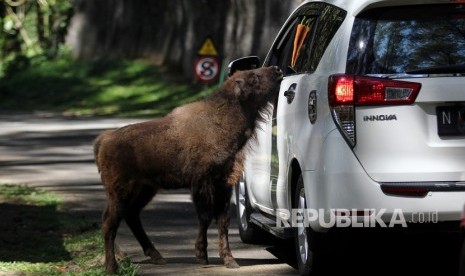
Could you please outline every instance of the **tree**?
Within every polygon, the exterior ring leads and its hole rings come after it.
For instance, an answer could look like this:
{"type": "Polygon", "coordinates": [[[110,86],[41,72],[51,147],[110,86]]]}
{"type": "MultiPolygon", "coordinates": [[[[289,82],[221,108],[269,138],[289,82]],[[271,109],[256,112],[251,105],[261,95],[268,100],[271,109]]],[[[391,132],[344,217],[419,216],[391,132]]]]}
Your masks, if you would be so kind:
{"type": "Polygon", "coordinates": [[[71,5],[66,1],[40,0],[29,1],[25,0],[4,0],[0,2],[0,22],[3,27],[0,31],[3,33],[0,40],[0,44],[2,49],[2,56],[5,60],[9,55],[32,55],[42,53],[52,56],[56,55],[59,45],[63,43],[69,20],[72,14],[71,5]]]}
{"type": "Polygon", "coordinates": [[[207,0],[170,0],[160,1],[140,0],[136,1],[130,0],[75,0],[75,12],[67,40],[75,56],[80,59],[88,59],[112,57],[137,58],[146,58],[158,64],[174,66],[182,70],[186,77],[192,77],[194,57],[205,38],[209,35],[213,40],[221,57],[227,60],[246,55],[255,54],[264,57],[267,51],[279,29],[291,11],[301,1],[265,0],[231,0],[227,1],[207,0]]]}

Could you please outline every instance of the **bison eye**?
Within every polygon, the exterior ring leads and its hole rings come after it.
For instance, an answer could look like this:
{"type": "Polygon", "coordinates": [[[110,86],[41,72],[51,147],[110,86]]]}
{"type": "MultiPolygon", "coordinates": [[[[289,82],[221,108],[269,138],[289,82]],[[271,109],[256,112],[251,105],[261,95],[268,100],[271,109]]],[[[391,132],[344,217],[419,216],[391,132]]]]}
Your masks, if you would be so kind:
{"type": "Polygon", "coordinates": [[[253,75],[250,80],[249,82],[251,85],[252,86],[257,86],[259,83],[259,77],[257,75],[253,75]]]}

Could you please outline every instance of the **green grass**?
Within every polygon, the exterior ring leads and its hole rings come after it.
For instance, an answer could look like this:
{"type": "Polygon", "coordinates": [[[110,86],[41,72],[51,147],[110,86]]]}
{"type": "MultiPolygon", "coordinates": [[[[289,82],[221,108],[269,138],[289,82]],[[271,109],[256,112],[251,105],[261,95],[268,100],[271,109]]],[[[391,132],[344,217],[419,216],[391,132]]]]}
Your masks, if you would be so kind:
{"type": "Polygon", "coordinates": [[[61,198],[57,197],[55,194],[51,193],[41,190],[36,189],[23,185],[14,185],[2,184],[0,187],[0,199],[4,199],[8,201],[14,201],[20,203],[31,204],[41,206],[61,206],[62,202],[61,198]]]}
{"type": "MultiPolygon", "coordinates": [[[[85,218],[68,212],[63,207],[63,201],[57,196],[49,192],[20,185],[10,185],[0,184],[0,212],[2,216],[2,224],[0,224],[0,274],[11,275],[68,275],[73,276],[96,275],[105,275],[103,264],[104,254],[103,243],[99,227],[85,218]]],[[[138,267],[130,262],[129,258],[123,258],[119,262],[120,267],[119,274],[124,276],[137,275],[138,267]]]]}
{"type": "Polygon", "coordinates": [[[58,112],[66,115],[87,116],[116,116],[125,117],[148,116],[163,116],[177,106],[203,98],[212,91],[215,87],[208,89],[196,88],[187,82],[176,73],[170,72],[161,67],[157,67],[141,61],[126,61],[122,60],[89,62],[85,63],[75,61],[65,55],[59,59],[52,61],[38,57],[31,60],[31,65],[25,69],[17,70],[13,73],[0,79],[0,109],[8,111],[35,111],[40,110],[58,112]]]}

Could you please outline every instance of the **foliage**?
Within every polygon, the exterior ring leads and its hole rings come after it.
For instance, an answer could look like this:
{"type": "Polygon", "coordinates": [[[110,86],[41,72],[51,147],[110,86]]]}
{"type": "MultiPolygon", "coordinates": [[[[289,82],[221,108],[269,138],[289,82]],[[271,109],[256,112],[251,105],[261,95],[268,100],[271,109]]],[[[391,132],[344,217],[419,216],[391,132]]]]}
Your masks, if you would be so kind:
{"type": "Polygon", "coordinates": [[[102,115],[133,116],[157,116],[164,115],[176,106],[200,99],[212,91],[199,89],[184,83],[177,74],[168,73],[166,68],[157,67],[141,61],[109,60],[101,60],[89,62],[77,62],[67,55],[63,54],[61,58],[52,61],[41,57],[31,58],[31,66],[24,70],[15,72],[11,76],[0,79],[0,94],[2,98],[0,102],[0,109],[11,111],[26,111],[43,110],[60,112],[66,115],[89,116],[102,115]]]}
{"type": "Polygon", "coordinates": [[[4,61],[12,61],[17,55],[30,56],[44,54],[49,57],[54,57],[58,52],[59,47],[63,43],[73,11],[70,1],[62,0],[4,0],[0,2],[0,24],[2,25],[0,38],[1,56],[4,61]]]}
{"type": "MultiPolygon", "coordinates": [[[[103,243],[100,230],[95,225],[84,218],[64,211],[59,211],[62,202],[60,198],[52,193],[22,185],[9,185],[1,184],[0,189],[0,210],[2,214],[2,224],[0,228],[2,235],[0,250],[0,273],[19,275],[88,275],[105,275],[103,264],[103,243]]],[[[120,263],[119,275],[129,276],[136,275],[138,271],[138,266],[132,264],[128,258],[123,258],[120,263]]]]}

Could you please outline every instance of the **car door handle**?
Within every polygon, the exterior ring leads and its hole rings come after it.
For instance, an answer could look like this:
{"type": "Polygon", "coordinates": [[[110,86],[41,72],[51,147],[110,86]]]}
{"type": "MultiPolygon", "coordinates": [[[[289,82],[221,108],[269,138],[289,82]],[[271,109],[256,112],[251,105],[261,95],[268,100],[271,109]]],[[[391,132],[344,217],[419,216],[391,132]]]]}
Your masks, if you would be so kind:
{"type": "Polygon", "coordinates": [[[289,88],[284,93],[284,95],[287,99],[287,103],[290,104],[294,99],[296,91],[297,84],[296,83],[292,83],[289,88]]]}

